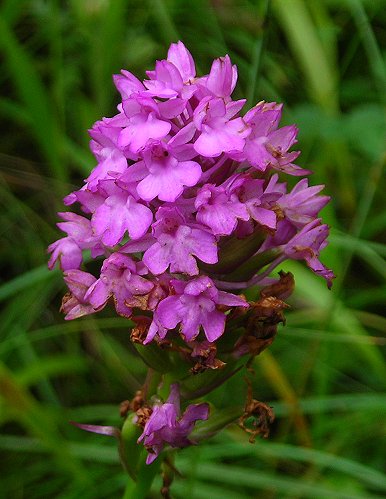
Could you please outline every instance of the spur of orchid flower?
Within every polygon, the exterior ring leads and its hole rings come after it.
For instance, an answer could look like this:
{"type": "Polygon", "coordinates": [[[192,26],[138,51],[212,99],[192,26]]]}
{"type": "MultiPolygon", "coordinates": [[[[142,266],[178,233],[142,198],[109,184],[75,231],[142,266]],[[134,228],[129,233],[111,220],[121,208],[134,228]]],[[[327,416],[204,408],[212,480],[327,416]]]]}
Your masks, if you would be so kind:
{"type": "MultiPolygon", "coordinates": [[[[64,298],[62,308],[67,321],[98,312],[112,302],[118,315],[132,319],[136,324],[132,337],[146,358],[146,350],[161,344],[160,354],[176,356],[192,374],[207,371],[212,373],[243,356],[257,354],[272,341],[285,306],[283,301],[293,289],[293,277],[282,272],[277,279],[272,274],[285,259],[301,260],[331,286],[334,273],[319,261],[319,253],[326,246],[329,229],[319,217],[319,211],[329,202],[329,196],[319,194],[324,185],[311,186],[306,178],[310,173],[294,163],[301,152],[291,150],[296,143],[296,125],[280,126],[282,104],[261,101],[245,112],[246,99],[232,100],[232,93],[237,83],[237,69],[228,55],[215,59],[208,74],[198,77],[192,56],[183,43],[171,43],[166,60],[157,61],[143,82],[126,70],[114,76],[114,83],[121,96],[116,115],[96,122],[90,131],[90,146],[97,164],[80,189],[64,198],[65,206],[75,206],[77,212],[58,213],[62,220],[58,226],[66,235],[49,246],[49,269],[59,264],[69,291],[64,298]],[[255,302],[247,302],[241,291],[256,285],[261,291],[255,302]],[[88,272],[85,252],[98,262],[100,270],[95,274],[88,272]],[[289,175],[297,181],[290,190],[285,179],[289,175]]],[[[191,443],[188,436],[196,421],[208,418],[208,405],[189,406],[180,418],[177,384],[172,384],[166,404],[155,404],[148,414],[140,440],[150,452],[148,462],[152,461],[165,446],[182,447],[191,443]]]]}

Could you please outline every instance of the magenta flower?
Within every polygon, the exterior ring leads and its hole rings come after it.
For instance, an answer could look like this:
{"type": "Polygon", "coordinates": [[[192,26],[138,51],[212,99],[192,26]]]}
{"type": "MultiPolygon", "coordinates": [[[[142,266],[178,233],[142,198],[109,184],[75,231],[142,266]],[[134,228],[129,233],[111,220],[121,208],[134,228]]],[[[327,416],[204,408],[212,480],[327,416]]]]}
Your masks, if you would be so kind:
{"type": "Polygon", "coordinates": [[[82,262],[82,251],[78,244],[70,237],[66,237],[53,242],[48,248],[48,252],[52,254],[48,263],[48,267],[51,271],[55,266],[56,262],[59,262],[60,267],[63,271],[71,269],[78,269],[82,262]]]}
{"type": "Polygon", "coordinates": [[[273,191],[269,189],[269,185],[265,188],[266,183],[264,180],[254,179],[248,176],[240,176],[230,185],[229,189],[237,195],[239,200],[244,205],[248,215],[260,225],[270,231],[276,229],[277,223],[277,216],[274,209],[275,203],[282,195],[279,191],[273,191]]]}
{"type": "Polygon", "coordinates": [[[51,270],[53,268],[58,260],[62,270],[78,269],[81,265],[83,259],[82,254],[82,250],[91,248],[92,256],[96,257],[104,253],[104,249],[99,240],[93,233],[89,220],[74,213],[67,213],[65,212],[58,215],[66,222],[59,222],[57,225],[62,231],[68,234],[68,237],[60,239],[52,244],[48,248],[48,252],[52,253],[48,266],[51,270]]]}
{"type": "Polygon", "coordinates": [[[156,241],[144,254],[143,261],[152,273],[156,275],[160,274],[166,271],[170,265],[171,273],[185,273],[189,275],[198,275],[198,269],[196,258],[206,263],[212,264],[218,262],[217,253],[217,247],[215,237],[203,227],[196,224],[195,226],[189,225],[176,207],[168,208],[164,207],[159,209],[157,213],[157,221],[153,225],[153,233],[156,241]]]}
{"type": "Polygon", "coordinates": [[[221,57],[214,60],[209,74],[205,82],[206,89],[210,91],[215,97],[229,98],[235,88],[237,81],[237,67],[231,63],[229,55],[224,56],[226,57],[221,57]]]}
{"type": "Polygon", "coordinates": [[[125,70],[121,70],[121,74],[113,76],[114,83],[117,89],[120,93],[123,100],[128,99],[133,94],[138,94],[144,91],[145,89],[144,85],[131,73],[125,70]]]}
{"type": "Polygon", "coordinates": [[[195,77],[196,73],[195,64],[192,56],[181,41],[177,43],[172,43],[169,49],[167,56],[167,60],[174,64],[174,66],[178,69],[182,79],[185,85],[191,84],[195,77]]]}
{"type": "Polygon", "coordinates": [[[333,272],[322,264],[318,258],[321,250],[328,244],[327,239],[330,230],[326,224],[321,224],[321,219],[317,219],[304,226],[304,227],[300,232],[290,239],[284,248],[284,252],[287,257],[297,260],[304,260],[309,268],[315,273],[325,278],[330,289],[332,285],[332,279],[335,277],[333,272]]]}
{"type": "Polygon", "coordinates": [[[145,295],[151,291],[154,284],[141,276],[147,274],[147,271],[143,264],[134,262],[131,258],[120,253],[114,253],[103,262],[100,278],[91,285],[85,295],[84,300],[91,304],[94,309],[102,309],[106,304],[110,297],[113,297],[117,313],[123,316],[130,317],[132,313],[130,306],[135,296],[141,295],[145,295]]]}
{"type": "Polygon", "coordinates": [[[180,72],[174,64],[166,60],[162,61],[157,61],[156,64],[155,71],[147,71],[147,74],[151,80],[145,80],[144,84],[148,90],[148,95],[155,96],[162,98],[172,98],[181,95],[184,85],[180,72]]]}
{"type": "Polygon", "coordinates": [[[209,342],[213,342],[221,336],[224,331],[226,318],[225,313],[218,310],[216,305],[224,305],[230,307],[248,307],[248,303],[242,298],[233,294],[218,290],[211,279],[203,275],[187,283],[176,280],[170,281],[175,293],[160,302],[155,312],[153,321],[150,327],[145,343],[151,341],[157,333],[159,337],[163,338],[168,330],[173,330],[180,322],[181,326],[181,333],[186,341],[192,341],[199,335],[201,325],[209,342]]]}
{"type": "Polygon", "coordinates": [[[204,97],[194,112],[194,124],[201,133],[194,145],[196,151],[206,157],[214,157],[218,156],[223,152],[230,152],[243,150],[245,143],[245,139],[251,131],[242,118],[234,118],[245,103],[245,100],[232,102],[225,104],[224,100],[219,98],[204,97]]]}
{"type": "Polygon", "coordinates": [[[146,233],[152,222],[153,216],[152,211],[141,203],[136,200],[134,196],[127,191],[117,186],[115,182],[109,181],[104,181],[103,186],[103,190],[107,196],[104,202],[95,211],[92,218],[92,227],[95,234],[99,236],[104,244],[112,247],[119,243],[123,238],[127,230],[130,237],[134,239],[138,239],[146,233]]]}
{"type": "Polygon", "coordinates": [[[297,129],[295,125],[277,128],[281,115],[282,106],[275,103],[267,103],[263,102],[258,104],[245,114],[244,120],[250,129],[250,134],[245,143],[245,147],[241,154],[236,155],[235,158],[239,160],[244,159],[259,170],[263,172],[271,168],[279,170],[292,175],[304,175],[311,172],[302,169],[298,166],[291,163],[301,154],[298,151],[292,152],[287,151],[296,143],[297,129]]]}
{"type": "Polygon", "coordinates": [[[239,219],[246,221],[250,218],[246,206],[240,202],[236,195],[228,193],[224,186],[215,187],[217,186],[206,183],[198,192],[195,202],[195,206],[197,210],[197,220],[211,228],[214,235],[230,235],[235,229],[239,219]]]}
{"type": "Polygon", "coordinates": [[[166,402],[153,405],[152,414],[146,423],[142,435],[138,438],[138,443],[143,443],[149,453],[146,460],[146,464],[151,464],[159,455],[166,445],[176,448],[184,448],[195,443],[188,438],[194,427],[196,421],[208,419],[209,411],[208,403],[194,404],[189,405],[182,416],[180,409],[180,397],[178,384],[173,384],[170,388],[170,394],[166,402]]]}
{"type": "Polygon", "coordinates": [[[123,173],[127,167],[127,159],[117,145],[119,135],[121,128],[110,126],[102,122],[97,122],[89,132],[92,139],[90,143],[90,147],[98,162],[98,164],[86,180],[87,189],[94,192],[98,192],[98,181],[111,178],[118,173],[123,173]]]}
{"type": "MultiPolygon", "coordinates": [[[[128,180],[132,179],[139,182],[136,188],[138,194],[143,201],[151,201],[156,197],[162,201],[174,202],[183,192],[185,186],[195,186],[201,177],[201,168],[199,164],[193,161],[179,161],[173,153],[173,142],[171,145],[158,141],[153,141],[152,145],[143,152],[143,161],[137,162],[128,169],[125,175],[121,176],[120,180],[128,180]]],[[[177,153],[181,152],[180,147],[177,153]]]]}
{"type": "Polygon", "coordinates": [[[149,97],[132,96],[123,102],[122,107],[127,118],[127,122],[120,133],[118,140],[118,146],[124,150],[128,148],[131,153],[136,153],[145,146],[150,139],[157,140],[164,138],[169,132],[171,128],[171,124],[167,121],[159,120],[159,111],[155,102],[149,97]]]}
{"type": "Polygon", "coordinates": [[[96,310],[85,297],[86,294],[90,287],[96,282],[96,278],[89,273],[74,269],[75,270],[69,270],[64,273],[64,279],[70,291],[70,295],[65,297],[62,303],[62,311],[66,313],[65,320],[73,320],[73,319],[94,313],[96,310]]]}
{"type": "Polygon", "coordinates": [[[330,198],[329,196],[318,196],[319,192],[325,187],[322,185],[308,187],[308,179],[303,179],[297,183],[291,192],[282,196],[277,200],[277,204],[283,211],[286,217],[297,227],[301,228],[306,224],[315,219],[321,209],[329,202],[330,198]]]}

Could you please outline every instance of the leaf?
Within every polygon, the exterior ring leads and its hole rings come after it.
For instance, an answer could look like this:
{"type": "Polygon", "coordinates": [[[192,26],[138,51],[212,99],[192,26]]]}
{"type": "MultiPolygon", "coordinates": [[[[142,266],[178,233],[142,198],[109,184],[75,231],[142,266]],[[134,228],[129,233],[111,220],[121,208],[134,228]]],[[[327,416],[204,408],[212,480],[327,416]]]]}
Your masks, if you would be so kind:
{"type": "Polygon", "coordinates": [[[273,457],[279,461],[296,461],[303,462],[315,465],[319,469],[330,468],[335,471],[339,471],[360,480],[364,483],[369,485],[379,490],[386,490],[386,475],[383,473],[361,463],[349,459],[316,449],[306,448],[298,446],[258,440],[252,445],[248,445],[234,442],[210,445],[205,450],[205,460],[212,461],[231,457],[254,456],[260,459],[269,459],[273,457]]]}
{"type": "Polygon", "coordinates": [[[68,176],[60,161],[59,147],[60,143],[59,131],[54,119],[50,105],[48,94],[42,82],[41,78],[31,57],[21,45],[7,25],[4,19],[0,18],[0,48],[4,53],[9,70],[20,99],[23,103],[29,115],[33,132],[42,152],[53,169],[58,179],[65,181],[68,176]]]}
{"type": "MultiPolygon", "coordinates": [[[[288,478],[272,473],[265,472],[260,470],[256,473],[251,470],[232,465],[225,465],[208,462],[201,462],[196,466],[197,477],[202,480],[207,480],[211,482],[219,482],[223,485],[227,484],[239,488],[240,484],[252,490],[268,490],[276,493],[279,492],[288,495],[292,494],[297,496],[300,494],[315,498],[358,499],[368,499],[369,495],[359,494],[349,491],[346,493],[342,490],[338,490],[318,484],[307,483],[294,478],[288,478]]],[[[187,472],[187,463],[180,459],[178,465],[182,472],[187,472]]]]}

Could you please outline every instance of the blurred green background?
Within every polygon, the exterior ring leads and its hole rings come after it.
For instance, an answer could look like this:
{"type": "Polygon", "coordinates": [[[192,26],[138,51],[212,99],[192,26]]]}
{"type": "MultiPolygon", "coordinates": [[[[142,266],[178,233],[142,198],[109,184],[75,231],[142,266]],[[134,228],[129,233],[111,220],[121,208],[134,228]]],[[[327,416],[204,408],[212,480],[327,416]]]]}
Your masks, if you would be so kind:
{"type": "MultiPolygon", "coordinates": [[[[126,481],[112,438],[84,433],[68,424],[69,420],[99,424],[120,424],[118,402],[131,397],[143,381],[146,369],[130,347],[127,322],[110,311],[68,323],[58,311],[65,288],[59,271],[49,273],[46,268],[46,246],[59,237],[56,212],[62,210],[62,196],[79,186],[95,163],[88,149],[87,129],[100,117],[112,115],[119,100],[110,76],[125,67],[143,79],[145,69],[152,69],[155,59],[164,58],[170,42],[182,39],[195,57],[200,74],[208,72],[212,59],[228,52],[240,71],[236,97],[248,97],[250,106],[261,100],[285,102],[284,122],[299,125],[300,164],[315,171],[310,183],[324,183],[333,200],[323,216],[332,227],[330,242],[321,259],[338,274],[332,291],[298,262],[282,266],[294,272],[297,286],[286,321],[272,347],[254,360],[254,396],[272,405],[277,416],[269,440],[248,444],[248,437],[235,425],[203,445],[180,451],[176,463],[181,475],[172,485],[172,497],[221,499],[272,498],[358,498],[385,497],[386,373],[385,355],[386,333],[386,205],[385,201],[386,7],[385,0],[211,0],[68,0],[3,0],[0,9],[0,40],[1,74],[0,196],[1,266],[0,297],[3,307],[0,320],[0,498],[113,498],[121,496],[126,481]]],[[[220,407],[245,395],[247,386],[240,375],[215,392],[211,399],[220,407]]],[[[156,480],[151,497],[159,497],[160,482],[156,480]]]]}

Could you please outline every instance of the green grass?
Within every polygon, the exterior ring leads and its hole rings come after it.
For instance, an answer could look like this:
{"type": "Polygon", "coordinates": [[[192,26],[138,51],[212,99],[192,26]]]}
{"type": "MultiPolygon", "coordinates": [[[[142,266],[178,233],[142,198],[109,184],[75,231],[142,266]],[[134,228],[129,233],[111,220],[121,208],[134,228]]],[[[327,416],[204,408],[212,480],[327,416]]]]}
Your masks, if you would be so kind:
{"type": "MultiPolygon", "coordinates": [[[[118,403],[132,396],[144,380],[145,366],[129,342],[129,324],[111,312],[66,324],[58,311],[64,288],[60,273],[46,270],[46,246],[58,237],[55,224],[62,197],[80,183],[94,164],[88,149],[87,130],[97,118],[113,115],[118,99],[110,75],[125,67],[140,76],[164,55],[169,43],[180,37],[193,53],[201,73],[208,71],[211,59],[228,52],[239,69],[238,98],[247,95],[251,105],[261,99],[285,102],[285,123],[297,122],[302,164],[315,172],[311,183],[324,183],[332,201],[323,216],[333,228],[324,260],[338,275],[331,293],[322,281],[297,262],[282,266],[295,273],[296,289],[286,323],[272,347],[254,361],[254,395],[274,407],[277,418],[268,441],[249,444],[246,435],[233,426],[205,444],[184,450],[176,456],[177,475],[171,489],[173,497],[198,498],[373,498],[385,496],[386,370],[385,360],[386,320],[383,313],[386,296],[386,206],[384,201],[386,148],[385,87],[386,0],[245,0],[241,2],[198,0],[189,3],[177,0],[117,1],[4,0],[0,8],[0,52],[2,60],[0,114],[3,124],[0,139],[1,266],[0,297],[3,307],[0,319],[0,451],[2,466],[0,489],[4,497],[38,499],[47,497],[96,499],[121,497],[127,483],[113,439],[81,432],[67,423],[71,421],[119,425],[118,403]]],[[[245,386],[241,373],[216,390],[211,398],[218,408],[225,407],[229,399],[241,401],[245,386]]],[[[160,479],[155,480],[149,497],[159,497],[160,479]]]]}

